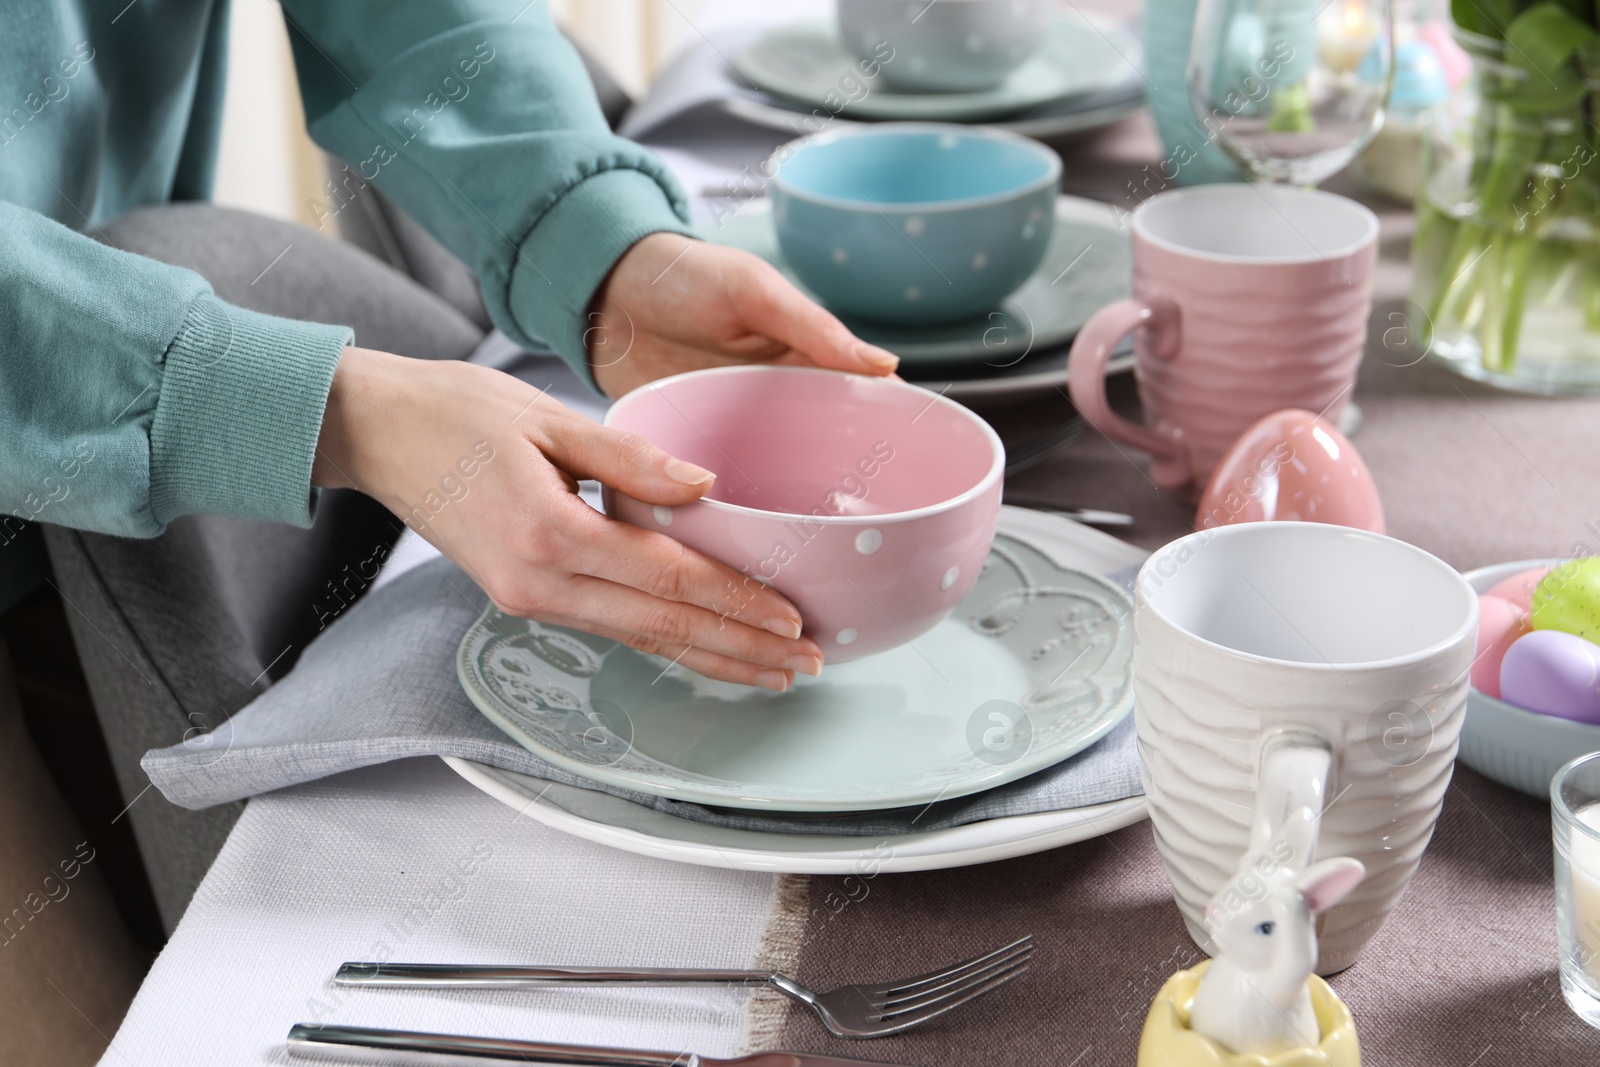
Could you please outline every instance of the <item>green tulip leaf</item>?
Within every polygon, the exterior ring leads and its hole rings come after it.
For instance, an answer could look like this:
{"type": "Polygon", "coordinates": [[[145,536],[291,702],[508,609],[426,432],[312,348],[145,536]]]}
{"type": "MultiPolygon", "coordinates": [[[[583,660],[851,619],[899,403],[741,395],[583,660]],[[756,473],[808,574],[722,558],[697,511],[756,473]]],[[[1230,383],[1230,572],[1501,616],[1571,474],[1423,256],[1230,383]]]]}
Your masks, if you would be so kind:
{"type": "Polygon", "coordinates": [[[1453,21],[1464,30],[1491,38],[1504,38],[1506,30],[1516,16],[1515,0],[1451,0],[1451,10],[1453,21]]]}
{"type": "Polygon", "coordinates": [[[1594,10],[1589,0],[1557,0],[1576,20],[1589,25],[1594,25],[1594,10]]]}
{"type": "Polygon", "coordinates": [[[1563,66],[1568,65],[1574,54],[1594,41],[1597,35],[1593,27],[1575,17],[1568,9],[1552,0],[1546,0],[1529,8],[1513,20],[1505,32],[1507,61],[1528,72],[1532,81],[1542,77],[1554,81],[1563,66]]]}
{"type": "Polygon", "coordinates": [[[1575,108],[1588,92],[1580,61],[1600,40],[1594,28],[1578,20],[1556,0],[1543,0],[1514,18],[1505,33],[1505,61],[1519,73],[1485,83],[1485,97],[1529,115],[1575,108]]]}
{"type": "Polygon", "coordinates": [[[1587,91],[1583,77],[1568,63],[1552,70],[1549,75],[1532,74],[1521,84],[1506,86],[1485,95],[1489,98],[1525,114],[1538,114],[1558,112],[1574,108],[1582,101],[1587,91]]]}
{"type": "Polygon", "coordinates": [[[1525,124],[1510,124],[1497,132],[1485,167],[1478,181],[1478,191],[1483,213],[1486,217],[1499,219],[1519,212],[1528,189],[1530,172],[1540,156],[1544,143],[1542,132],[1525,124]]]}

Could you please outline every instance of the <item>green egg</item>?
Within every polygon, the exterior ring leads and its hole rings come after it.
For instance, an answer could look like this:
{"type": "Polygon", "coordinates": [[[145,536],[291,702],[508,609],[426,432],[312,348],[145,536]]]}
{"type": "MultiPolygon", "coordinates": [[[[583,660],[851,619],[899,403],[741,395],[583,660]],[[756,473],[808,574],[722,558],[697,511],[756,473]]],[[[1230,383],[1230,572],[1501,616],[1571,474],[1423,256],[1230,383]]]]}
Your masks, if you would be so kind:
{"type": "Polygon", "coordinates": [[[1560,630],[1600,644],[1600,556],[1570,560],[1555,567],[1540,581],[1531,598],[1530,622],[1534,629],[1560,630]]]}

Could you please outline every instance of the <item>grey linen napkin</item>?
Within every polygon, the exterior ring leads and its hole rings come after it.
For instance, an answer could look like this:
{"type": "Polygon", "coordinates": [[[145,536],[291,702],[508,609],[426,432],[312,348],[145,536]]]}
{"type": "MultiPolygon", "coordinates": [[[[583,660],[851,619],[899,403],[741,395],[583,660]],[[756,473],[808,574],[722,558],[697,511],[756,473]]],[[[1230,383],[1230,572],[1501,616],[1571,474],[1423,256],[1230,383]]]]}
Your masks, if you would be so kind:
{"type": "Polygon", "coordinates": [[[405,573],[369,594],[310,645],[290,674],[211,733],[146,753],[141,766],[170,801],[192,809],[267,792],[367,765],[418,756],[455,756],[569,785],[602,790],[665,813],[705,823],[742,829],[820,834],[875,835],[939,829],[996,817],[1079,807],[1126,798],[1142,792],[1131,717],[1094,746],[1056,766],[988,792],[922,806],[864,813],[795,816],[714,808],[650,796],[604,785],[549,764],[510,739],[476,710],[457,681],[454,658],[461,638],[486,606],[486,597],[461,570],[440,558],[405,573]]]}

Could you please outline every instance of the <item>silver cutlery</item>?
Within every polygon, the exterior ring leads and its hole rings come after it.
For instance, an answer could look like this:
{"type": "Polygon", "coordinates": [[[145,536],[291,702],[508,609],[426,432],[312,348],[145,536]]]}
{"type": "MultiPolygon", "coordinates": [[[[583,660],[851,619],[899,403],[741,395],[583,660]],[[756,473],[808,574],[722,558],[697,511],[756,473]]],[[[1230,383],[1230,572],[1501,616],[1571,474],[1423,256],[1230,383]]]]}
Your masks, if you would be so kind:
{"type": "Polygon", "coordinates": [[[1004,499],[1006,503],[1042,512],[1064,516],[1086,525],[1105,527],[1126,527],[1134,525],[1135,521],[1134,517],[1128,514],[1105,510],[1067,505],[1057,505],[1028,498],[1014,498],[1008,494],[1004,499]]]}
{"type": "Polygon", "coordinates": [[[1103,527],[1113,526],[1125,527],[1134,525],[1134,517],[1128,514],[1097,509],[1068,506],[1061,507],[1038,507],[1034,509],[1064,516],[1087,525],[1103,527]]]}
{"type": "Polygon", "coordinates": [[[889,1064],[813,1054],[773,1051],[729,1059],[717,1059],[686,1052],[663,1052],[345,1026],[301,1023],[291,1027],[286,1041],[291,1058],[334,1058],[351,1062],[430,1065],[480,1065],[490,1061],[511,1061],[591,1067],[895,1067],[889,1064]]]}
{"type": "Polygon", "coordinates": [[[460,988],[495,989],[564,986],[631,985],[673,986],[703,984],[754,986],[767,984],[813,1008],[829,1030],[838,1037],[869,1038],[901,1032],[931,1020],[1027,972],[1035,946],[1031,933],[1005,946],[963,962],[908,979],[855,984],[820,993],[807,989],[787,976],[760,970],[708,970],[669,968],[621,968],[423,964],[346,962],[333,978],[334,985],[389,988],[460,988]]]}
{"type": "Polygon", "coordinates": [[[1078,439],[1087,432],[1088,424],[1081,416],[1074,416],[1056,428],[1018,446],[1008,448],[1004,473],[1009,476],[1032,467],[1078,439]]]}

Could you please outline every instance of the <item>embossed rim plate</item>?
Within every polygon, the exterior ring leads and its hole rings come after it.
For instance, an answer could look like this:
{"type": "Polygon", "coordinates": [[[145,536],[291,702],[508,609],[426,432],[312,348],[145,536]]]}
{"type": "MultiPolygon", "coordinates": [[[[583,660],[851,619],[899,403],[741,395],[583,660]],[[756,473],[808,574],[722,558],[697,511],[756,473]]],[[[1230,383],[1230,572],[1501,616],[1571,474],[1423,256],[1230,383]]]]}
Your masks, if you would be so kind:
{"type": "MultiPolygon", "coordinates": [[[[844,318],[855,335],[900,355],[909,371],[931,371],[959,364],[991,368],[997,375],[1022,364],[1030,356],[1071,340],[1095,311],[1128,295],[1131,264],[1129,245],[1111,206],[1064,194],[1055,201],[1056,226],[1043,262],[1029,279],[988,316],[959,323],[926,327],[901,326],[844,318]]],[[[708,241],[738,247],[771,262],[798,287],[808,292],[783,261],[771,221],[771,204],[765,200],[751,200],[714,227],[702,227],[699,234],[708,241]]],[[[1065,384],[1065,369],[1051,373],[1055,384],[1065,384]]]]}
{"type": "MultiPolygon", "coordinates": [[[[1108,90],[1026,111],[985,125],[1043,140],[1061,138],[1097,130],[1127,117],[1146,106],[1141,84],[1135,76],[1132,91],[1108,90]]],[[[811,118],[811,112],[789,101],[763,93],[753,93],[749,96],[729,96],[721,102],[724,110],[735,117],[758,126],[800,136],[809,132],[805,122],[811,118]]],[[[855,124],[859,121],[840,117],[834,122],[855,124]]]]}
{"type": "Polygon", "coordinates": [[[478,710],[526,749],[576,775],[637,792],[704,804],[768,811],[856,811],[908,806],[977,793],[1016,780],[1075,754],[1105,735],[1131,710],[1132,605],[1127,593],[1103,578],[1072,567],[1050,552],[1066,520],[1040,524],[1033,513],[1005,507],[995,548],[973,590],[947,621],[905,647],[827,669],[783,696],[721,683],[594,636],[506,616],[491,608],[465,633],[457,653],[458,678],[478,710]],[[996,711],[1020,724],[1025,711],[1030,743],[1021,756],[994,755],[985,737],[996,711]]]}
{"type": "MultiPolygon", "coordinates": [[[[858,58],[845,50],[833,19],[813,19],[774,27],[740,52],[733,63],[736,70],[758,88],[810,107],[824,107],[850,118],[910,120],[979,121],[1008,116],[1063,99],[1112,87],[1125,80],[1131,68],[1127,47],[1119,48],[1107,32],[1085,16],[1064,12],[1050,26],[1038,52],[993,89],[972,92],[922,93],[873,88],[858,100],[848,102],[840,92],[842,80],[854,77],[861,81],[858,58]],[[844,101],[841,108],[829,106],[836,100],[844,101]]],[[[1130,36],[1117,29],[1116,36],[1130,36]]]]}
{"type": "Polygon", "coordinates": [[[625,851],[695,865],[770,873],[827,874],[899,873],[968,866],[1042,852],[1103,835],[1142,820],[1147,815],[1143,795],[1081,808],[988,819],[945,829],[906,834],[855,836],[789,834],[728,828],[693,822],[596,790],[573,787],[455,757],[441,758],[467,782],[504,804],[553,829],[625,851]]]}

